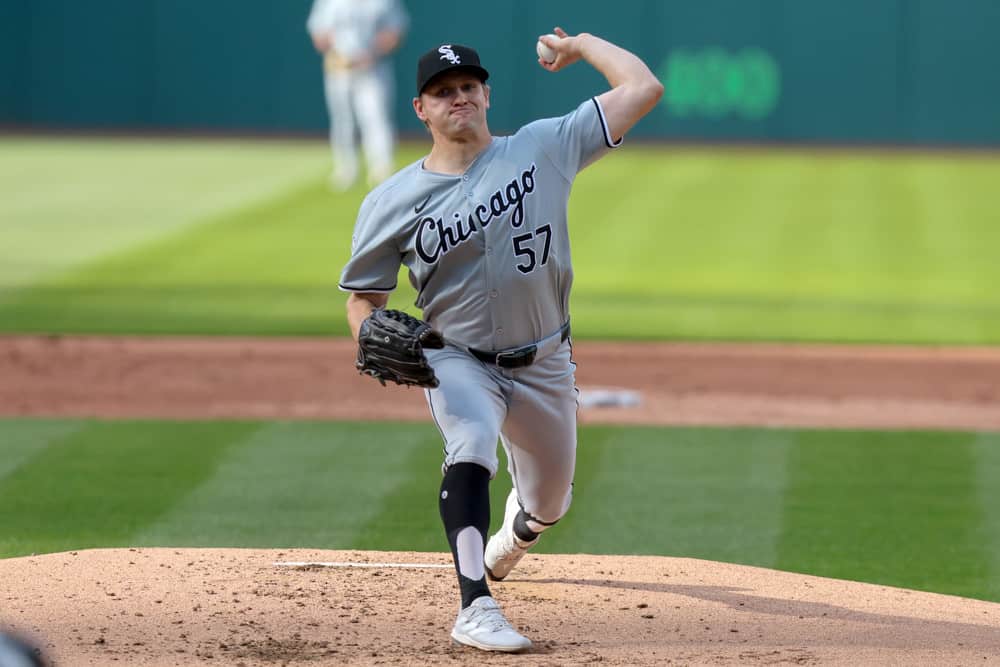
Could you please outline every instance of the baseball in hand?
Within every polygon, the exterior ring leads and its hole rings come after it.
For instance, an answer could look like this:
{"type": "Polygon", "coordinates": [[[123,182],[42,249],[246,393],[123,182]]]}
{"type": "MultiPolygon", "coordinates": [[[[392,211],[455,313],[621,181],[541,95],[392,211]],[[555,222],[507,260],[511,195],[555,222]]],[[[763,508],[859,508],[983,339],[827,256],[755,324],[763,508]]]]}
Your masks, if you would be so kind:
{"type": "MultiPolygon", "coordinates": [[[[555,61],[557,54],[555,50],[548,46],[540,40],[536,44],[536,52],[541,60],[547,63],[551,63],[555,61]]],[[[546,37],[558,40],[560,38],[552,33],[546,37]]]]}

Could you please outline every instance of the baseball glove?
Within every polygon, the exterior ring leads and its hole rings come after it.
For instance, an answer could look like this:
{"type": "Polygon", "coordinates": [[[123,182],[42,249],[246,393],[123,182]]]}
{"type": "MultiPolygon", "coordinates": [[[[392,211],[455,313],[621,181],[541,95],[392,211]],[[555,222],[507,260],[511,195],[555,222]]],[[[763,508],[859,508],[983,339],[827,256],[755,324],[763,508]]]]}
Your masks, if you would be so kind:
{"type": "Polygon", "coordinates": [[[378,308],[362,323],[359,332],[359,344],[356,368],[363,374],[369,375],[380,381],[383,386],[389,381],[402,385],[437,387],[439,383],[423,352],[423,348],[438,349],[445,347],[443,337],[426,323],[401,311],[378,308]]]}

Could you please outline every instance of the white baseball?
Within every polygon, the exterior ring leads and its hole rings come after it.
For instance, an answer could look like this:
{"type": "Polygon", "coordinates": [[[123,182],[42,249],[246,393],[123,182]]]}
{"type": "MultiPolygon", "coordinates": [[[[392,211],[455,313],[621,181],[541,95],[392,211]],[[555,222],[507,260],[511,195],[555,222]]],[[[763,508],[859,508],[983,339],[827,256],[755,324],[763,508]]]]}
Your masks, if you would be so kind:
{"type": "MultiPolygon", "coordinates": [[[[540,59],[545,62],[548,63],[554,62],[557,56],[557,52],[540,40],[536,44],[536,51],[540,59]]],[[[551,34],[546,36],[556,40],[560,38],[553,34],[551,34]]]]}

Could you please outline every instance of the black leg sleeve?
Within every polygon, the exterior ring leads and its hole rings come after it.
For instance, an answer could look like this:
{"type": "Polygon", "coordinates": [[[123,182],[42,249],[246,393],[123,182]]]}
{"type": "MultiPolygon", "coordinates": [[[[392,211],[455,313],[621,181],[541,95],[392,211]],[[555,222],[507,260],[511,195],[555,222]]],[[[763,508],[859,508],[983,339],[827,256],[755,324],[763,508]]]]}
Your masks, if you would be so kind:
{"type": "Polygon", "coordinates": [[[472,463],[457,463],[448,468],[442,481],[439,499],[439,509],[458,575],[462,598],[462,609],[478,597],[490,594],[486,583],[483,556],[490,520],[489,471],[480,465],[472,463]]]}

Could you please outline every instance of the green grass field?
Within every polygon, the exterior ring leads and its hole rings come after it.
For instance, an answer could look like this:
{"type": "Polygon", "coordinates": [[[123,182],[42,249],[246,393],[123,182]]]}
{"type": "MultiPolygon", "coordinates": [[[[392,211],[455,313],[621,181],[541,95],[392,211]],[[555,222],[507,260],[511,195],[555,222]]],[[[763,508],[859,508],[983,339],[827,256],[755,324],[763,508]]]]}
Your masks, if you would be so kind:
{"type": "MultiPolygon", "coordinates": [[[[628,146],[584,171],[576,182],[570,208],[576,275],[572,308],[576,338],[642,338],[989,344],[1000,342],[1000,264],[1000,210],[994,194],[1000,178],[1000,158],[990,155],[764,151],[628,146]]],[[[342,295],[335,286],[348,255],[351,231],[363,190],[336,195],[326,188],[327,152],[324,143],[185,140],[62,140],[0,138],[0,331],[247,334],[346,334],[342,295]]],[[[416,144],[403,147],[400,164],[416,159],[428,147],[416,144]]],[[[409,286],[393,297],[393,303],[413,310],[409,286]]]]}
{"type": "MultiPolygon", "coordinates": [[[[538,552],[672,555],[741,563],[1000,601],[1000,434],[836,432],[796,430],[607,428],[583,427],[573,509],[537,546],[538,552]]],[[[12,420],[0,423],[5,455],[0,462],[0,557],[92,547],[141,545],[291,547],[447,551],[435,500],[440,480],[440,439],[432,424],[393,424],[12,420]]],[[[494,507],[500,507],[510,485],[503,474],[493,486],[494,507]]]]}
{"type": "MultiPolygon", "coordinates": [[[[993,156],[869,152],[745,151],[640,146],[626,148],[582,173],[569,206],[577,279],[572,305],[575,338],[1000,344],[1000,209],[994,201],[1000,158],[993,156]]],[[[345,335],[344,295],[335,288],[363,190],[334,194],[325,187],[328,156],[323,142],[0,138],[0,333],[345,335]]],[[[539,552],[644,553],[713,559],[1000,600],[1000,434],[583,427],[574,510],[540,545],[539,552]]],[[[433,426],[421,424],[95,421],[0,419],[0,557],[102,546],[254,546],[447,550],[436,512],[441,443],[433,426]]],[[[427,146],[405,145],[399,162],[416,159],[427,146]]],[[[404,287],[392,304],[409,307],[414,295],[404,287]]],[[[504,475],[493,490],[497,508],[507,489],[504,475]]]]}

